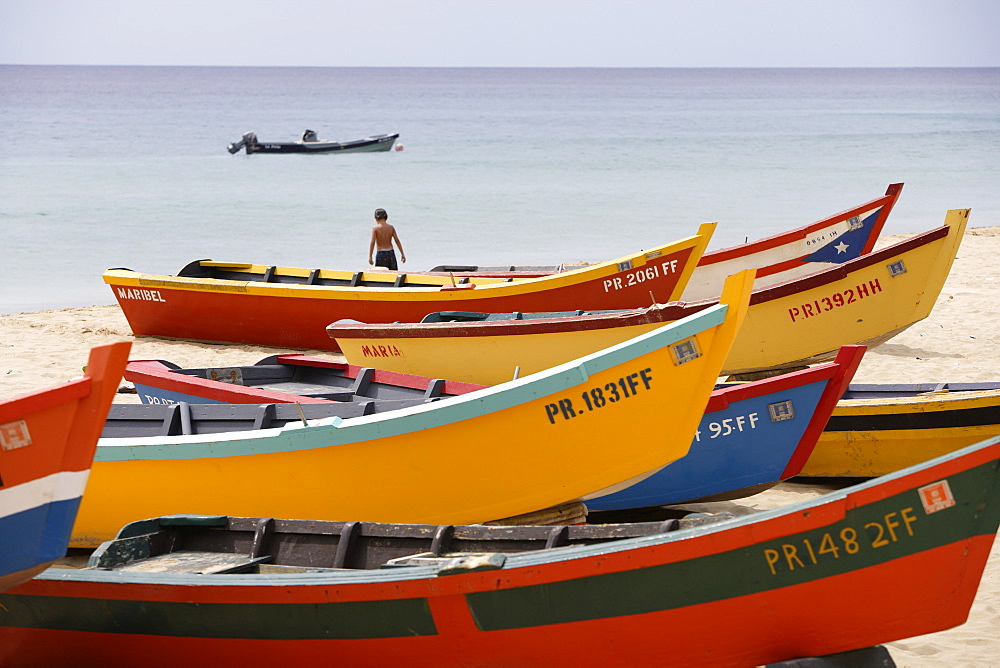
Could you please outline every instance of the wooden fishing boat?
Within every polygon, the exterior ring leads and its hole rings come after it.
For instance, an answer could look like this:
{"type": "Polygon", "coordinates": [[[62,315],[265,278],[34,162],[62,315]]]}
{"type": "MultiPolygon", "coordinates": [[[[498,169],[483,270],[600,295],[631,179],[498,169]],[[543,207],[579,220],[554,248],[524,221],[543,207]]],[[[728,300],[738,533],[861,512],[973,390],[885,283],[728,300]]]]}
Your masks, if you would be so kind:
{"type": "MultiPolygon", "coordinates": [[[[687,455],[640,482],[618,492],[598,498],[588,497],[585,502],[590,510],[617,510],[698,501],[735,499],[755,494],[799,473],[838,400],[845,391],[863,355],[863,347],[845,345],[834,362],[753,382],[718,384],[713,391],[687,455]]],[[[144,404],[200,403],[326,402],[335,401],[361,402],[370,399],[422,400],[476,391],[484,386],[393,373],[393,383],[380,386],[374,381],[390,374],[303,355],[277,355],[245,367],[183,369],[163,361],[130,361],[124,377],[133,382],[144,404]],[[350,387],[367,374],[372,373],[373,383],[364,389],[350,387]]],[[[250,425],[260,410],[256,405],[246,418],[250,425]]]]}
{"type": "Polygon", "coordinates": [[[367,322],[418,321],[430,312],[452,309],[484,310],[577,308],[580,303],[592,308],[630,308],[678,298],[714,230],[714,224],[704,224],[694,236],[618,259],[557,275],[514,281],[497,278],[477,279],[475,283],[438,276],[317,270],[205,261],[190,262],[177,276],[153,276],[126,269],[110,269],[104,274],[135,334],[197,340],[261,344],[285,348],[334,349],[335,343],[325,333],[326,325],[343,318],[367,322]]]}
{"type": "Polygon", "coordinates": [[[373,135],[365,138],[343,142],[329,141],[319,141],[314,134],[307,138],[307,134],[312,131],[307,130],[302,140],[291,142],[260,142],[254,132],[247,132],[236,142],[229,144],[228,151],[233,155],[243,148],[247,155],[258,153],[307,153],[311,154],[328,153],[352,153],[385,152],[390,150],[398,137],[399,133],[373,135]]]}
{"type": "Polygon", "coordinates": [[[588,509],[594,511],[624,510],[665,505],[738,499],[756,494],[798,474],[809,457],[833,410],[859,365],[865,350],[863,346],[844,346],[834,362],[747,383],[726,384],[713,392],[687,455],[633,485],[613,493],[585,499],[588,509]]]}
{"type": "MultiPolygon", "coordinates": [[[[969,209],[948,211],[944,225],[828,269],[766,288],[754,290],[746,320],[723,368],[724,375],[797,367],[831,359],[844,344],[878,345],[929,315],[949,273],[968,220],[969,209]]],[[[494,384],[520,374],[527,374],[607,346],[709,306],[713,301],[673,303],[617,312],[479,313],[455,313],[429,316],[423,323],[333,323],[326,329],[350,363],[420,375],[441,377],[473,383],[494,384]]]]}
{"type": "MultiPolygon", "coordinates": [[[[742,320],[752,281],[752,270],[735,276],[726,286],[725,303],[613,347],[526,378],[447,399],[380,414],[286,425],[282,428],[223,433],[100,439],[88,491],[81,505],[72,537],[72,546],[95,546],[130,521],[196,509],[217,514],[442,523],[476,523],[539,511],[628,483],[686,455],[728,349],[742,320]],[[648,425],[641,435],[623,432],[622,425],[648,425]],[[482,475],[501,467],[503,475],[482,475]]],[[[318,404],[301,404],[301,409],[322,407],[318,404]]]]}
{"type": "MultiPolygon", "coordinates": [[[[808,225],[755,241],[703,254],[681,297],[685,302],[717,298],[726,276],[746,268],[756,268],[755,290],[807,275],[819,270],[854,259],[873,250],[878,237],[901,192],[903,183],[889,185],[883,196],[808,225]]],[[[565,265],[549,266],[515,266],[483,267],[467,265],[441,265],[430,270],[476,280],[483,276],[506,277],[542,276],[566,270],[565,265]]]]}
{"type": "Polygon", "coordinates": [[[828,424],[800,475],[820,477],[867,477],[883,475],[951,452],[1000,433],[1000,383],[852,384],[837,405],[828,424]]]}
{"type": "Polygon", "coordinates": [[[132,360],[126,365],[124,378],[134,384],[141,401],[146,404],[199,403],[240,403],[362,401],[369,399],[428,399],[458,395],[481,389],[485,386],[361,367],[300,354],[281,354],[267,357],[250,366],[185,369],[165,360],[132,360]]]}
{"type": "Polygon", "coordinates": [[[0,662],[21,665],[111,665],[138,656],[144,666],[174,666],[192,660],[208,665],[308,665],[335,661],[349,665],[655,665],[754,666],[802,657],[820,657],[947,629],[966,622],[1000,523],[1000,437],[941,458],[817,498],[768,511],[714,521],[614,526],[500,527],[437,525],[403,526],[351,521],[324,522],[217,516],[168,517],[131,524],[93,554],[88,569],[51,568],[29,582],[0,595],[0,662]]]}
{"type": "Polygon", "coordinates": [[[93,348],[83,376],[53,387],[0,402],[0,591],[29,579],[65,554],[75,516],[86,484],[100,431],[117,388],[131,344],[125,342],[93,348]]]}

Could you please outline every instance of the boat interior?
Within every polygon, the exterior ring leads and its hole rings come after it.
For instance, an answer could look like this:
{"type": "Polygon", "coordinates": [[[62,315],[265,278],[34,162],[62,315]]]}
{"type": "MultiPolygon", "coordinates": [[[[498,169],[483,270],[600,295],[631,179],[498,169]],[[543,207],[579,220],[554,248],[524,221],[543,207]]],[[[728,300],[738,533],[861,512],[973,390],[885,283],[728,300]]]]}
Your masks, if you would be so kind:
{"type": "Polygon", "coordinates": [[[116,539],[104,543],[91,555],[87,568],[133,572],[208,573],[255,573],[266,574],[324,572],[346,569],[365,570],[431,565],[458,572],[503,567],[506,554],[555,549],[575,545],[590,545],[664,533],[733,518],[730,513],[705,514],[697,513],[678,519],[628,524],[537,526],[432,525],[296,520],[218,516],[181,515],[161,517],[132,523],[123,528],[116,539]]]}
{"type": "MultiPolygon", "coordinates": [[[[471,284],[471,276],[453,277],[442,275],[392,273],[387,270],[364,272],[355,272],[319,269],[304,269],[234,263],[215,262],[208,260],[199,260],[190,263],[178,272],[177,277],[229,280],[244,282],[253,282],[340,287],[414,288],[419,287],[430,288],[454,287],[471,284]]],[[[482,285],[495,284],[514,281],[514,277],[475,277],[475,284],[482,285]]]]}
{"type": "Polygon", "coordinates": [[[300,423],[307,427],[313,421],[337,417],[345,419],[386,412],[420,405],[439,400],[418,398],[401,400],[371,399],[362,401],[318,403],[224,404],[191,404],[184,402],[172,404],[112,404],[101,435],[102,438],[124,438],[210,434],[258,430],[282,427],[292,423],[300,423]]]}
{"type": "MultiPolygon", "coordinates": [[[[370,367],[361,368],[345,365],[341,368],[278,363],[275,355],[252,366],[236,367],[184,369],[165,361],[160,363],[172,368],[173,373],[205,379],[221,381],[238,385],[334,401],[363,401],[367,399],[429,399],[454,395],[455,389],[479,387],[445,382],[441,379],[428,379],[412,376],[408,378],[420,381],[424,384],[406,385],[379,380],[385,375],[370,367]]],[[[394,379],[401,380],[396,373],[394,379]]]]}

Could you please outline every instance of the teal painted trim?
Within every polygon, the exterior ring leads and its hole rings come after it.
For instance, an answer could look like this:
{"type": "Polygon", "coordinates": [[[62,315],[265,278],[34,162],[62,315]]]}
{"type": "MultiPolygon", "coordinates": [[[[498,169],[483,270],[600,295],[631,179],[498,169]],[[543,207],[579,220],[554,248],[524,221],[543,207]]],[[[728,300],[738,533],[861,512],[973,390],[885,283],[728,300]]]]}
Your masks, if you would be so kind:
{"type": "Polygon", "coordinates": [[[586,381],[591,375],[628,364],[638,358],[694,336],[724,322],[728,309],[726,304],[717,304],[692,315],[603,350],[526,377],[442,401],[383,414],[349,419],[334,425],[327,421],[307,427],[297,424],[287,425],[281,429],[186,436],[100,439],[94,461],[141,461],[199,459],[275,453],[323,448],[389,437],[430,429],[492,413],[510,409],[530,401],[561,393],[586,381]]]}

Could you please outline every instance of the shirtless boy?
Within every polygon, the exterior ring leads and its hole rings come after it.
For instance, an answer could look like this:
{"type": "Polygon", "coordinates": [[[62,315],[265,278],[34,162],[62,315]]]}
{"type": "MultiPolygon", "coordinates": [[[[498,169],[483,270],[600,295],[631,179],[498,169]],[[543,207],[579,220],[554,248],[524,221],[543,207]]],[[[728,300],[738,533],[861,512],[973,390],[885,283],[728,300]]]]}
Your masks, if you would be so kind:
{"type": "Polygon", "coordinates": [[[387,223],[388,216],[384,209],[378,208],[374,214],[376,222],[372,229],[369,251],[369,264],[386,268],[393,271],[398,269],[393,245],[393,240],[399,248],[401,260],[405,263],[406,259],[405,252],[393,226],[387,223]],[[375,251],[375,261],[371,258],[375,251]]]}

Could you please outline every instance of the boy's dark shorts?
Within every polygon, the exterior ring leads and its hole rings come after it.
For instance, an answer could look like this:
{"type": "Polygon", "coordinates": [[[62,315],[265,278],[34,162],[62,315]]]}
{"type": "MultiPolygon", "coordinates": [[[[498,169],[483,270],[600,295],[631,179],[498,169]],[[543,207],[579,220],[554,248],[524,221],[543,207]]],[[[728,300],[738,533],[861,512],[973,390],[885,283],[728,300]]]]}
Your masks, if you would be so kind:
{"type": "Polygon", "coordinates": [[[394,250],[379,250],[376,253],[374,266],[379,267],[383,267],[395,272],[398,268],[394,250]]]}

